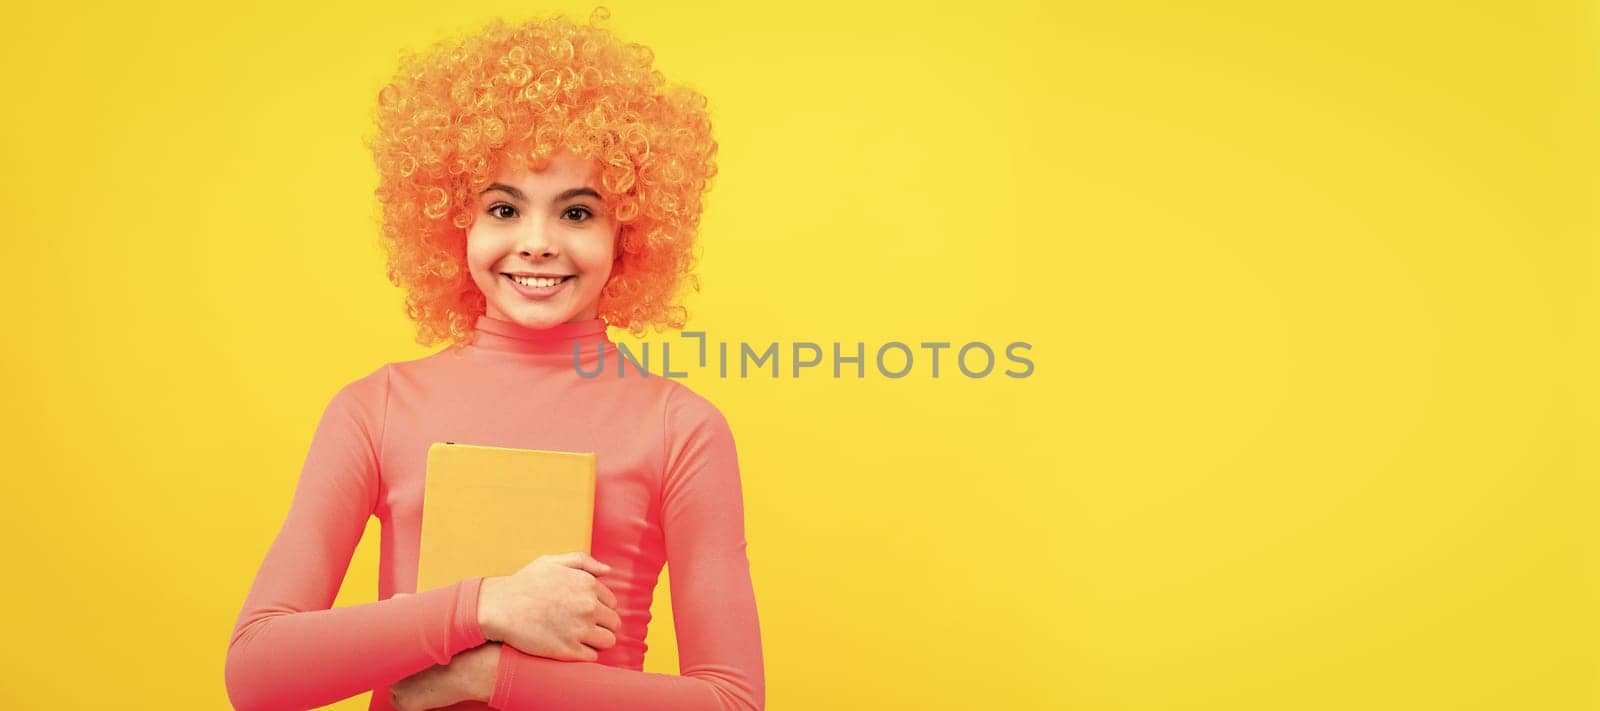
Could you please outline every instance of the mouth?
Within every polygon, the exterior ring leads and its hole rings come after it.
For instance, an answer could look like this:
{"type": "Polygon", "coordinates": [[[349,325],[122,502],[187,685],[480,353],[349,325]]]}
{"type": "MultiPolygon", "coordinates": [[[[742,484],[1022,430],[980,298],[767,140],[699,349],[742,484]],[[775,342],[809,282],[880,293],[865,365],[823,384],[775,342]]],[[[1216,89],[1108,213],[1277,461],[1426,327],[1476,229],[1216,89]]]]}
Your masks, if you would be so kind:
{"type": "Polygon", "coordinates": [[[502,277],[519,293],[530,298],[546,298],[561,291],[576,275],[567,275],[557,278],[525,277],[514,276],[508,273],[501,273],[502,277]]]}

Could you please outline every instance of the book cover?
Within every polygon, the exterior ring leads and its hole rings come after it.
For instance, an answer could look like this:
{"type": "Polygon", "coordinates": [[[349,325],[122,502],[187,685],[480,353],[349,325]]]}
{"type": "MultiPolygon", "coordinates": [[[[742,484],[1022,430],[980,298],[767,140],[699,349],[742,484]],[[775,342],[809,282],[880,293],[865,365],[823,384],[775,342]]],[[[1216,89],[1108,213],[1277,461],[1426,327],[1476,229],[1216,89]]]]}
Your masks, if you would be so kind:
{"type": "Polygon", "coordinates": [[[426,474],[417,591],[429,590],[469,577],[510,575],[541,555],[577,551],[590,552],[595,498],[596,457],[595,453],[536,450],[437,442],[429,447],[426,474]]]}

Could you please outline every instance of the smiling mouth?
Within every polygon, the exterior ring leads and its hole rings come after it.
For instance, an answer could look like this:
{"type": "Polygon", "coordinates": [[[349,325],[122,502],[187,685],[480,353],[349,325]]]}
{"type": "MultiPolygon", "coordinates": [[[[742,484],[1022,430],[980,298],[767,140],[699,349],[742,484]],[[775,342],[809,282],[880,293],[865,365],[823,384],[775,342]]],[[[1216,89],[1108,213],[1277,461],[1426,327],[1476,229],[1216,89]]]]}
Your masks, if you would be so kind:
{"type": "Polygon", "coordinates": [[[571,279],[575,275],[569,275],[558,278],[518,277],[512,275],[508,273],[502,273],[503,276],[515,283],[528,288],[548,288],[559,285],[571,279]]]}

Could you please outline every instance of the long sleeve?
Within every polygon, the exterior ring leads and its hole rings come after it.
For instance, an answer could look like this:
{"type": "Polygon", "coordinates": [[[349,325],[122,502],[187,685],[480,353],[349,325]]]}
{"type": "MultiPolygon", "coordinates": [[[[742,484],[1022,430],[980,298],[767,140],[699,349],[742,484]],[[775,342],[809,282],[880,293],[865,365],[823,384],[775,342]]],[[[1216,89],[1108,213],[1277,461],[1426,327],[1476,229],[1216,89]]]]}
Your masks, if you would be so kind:
{"type": "Polygon", "coordinates": [[[330,610],[367,521],[373,515],[379,491],[379,446],[386,415],[389,375],[387,366],[342,388],[329,402],[316,429],[287,517],[264,559],[233,630],[225,666],[227,692],[235,708],[243,710],[310,709],[387,685],[485,642],[476,617],[481,576],[410,596],[330,610]]]}
{"type": "Polygon", "coordinates": [[[680,675],[659,674],[612,667],[591,662],[570,662],[528,655],[503,644],[490,707],[504,711],[758,711],[765,706],[765,685],[759,626],[747,552],[740,474],[733,437],[726,419],[714,405],[686,387],[673,388],[666,399],[664,428],[666,462],[662,480],[661,516],[680,657],[680,675]]]}

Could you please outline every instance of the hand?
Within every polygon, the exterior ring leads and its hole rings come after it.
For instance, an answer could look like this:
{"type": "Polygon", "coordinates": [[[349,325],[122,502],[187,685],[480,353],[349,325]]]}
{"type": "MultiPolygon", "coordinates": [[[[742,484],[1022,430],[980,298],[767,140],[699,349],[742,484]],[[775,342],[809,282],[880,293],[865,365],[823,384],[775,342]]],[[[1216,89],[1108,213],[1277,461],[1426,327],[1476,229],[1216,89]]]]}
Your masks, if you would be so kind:
{"type": "Polygon", "coordinates": [[[390,700],[396,711],[420,711],[450,706],[465,701],[474,700],[487,703],[493,692],[502,645],[498,643],[487,643],[455,655],[448,665],[436,665],[408,677],[390,686],[390,700]]]}
{"type": "Polygon", "coordinates": [[[615,595],[595,577],[609,573],[611,567],[582,552],[540,556],[512,575],[485,578],[480,592],[479,619],[486,640],[503,642],[526,654],[566,661],[597,661],[599,651],[615,645],[620,623],[615,595]]]}

